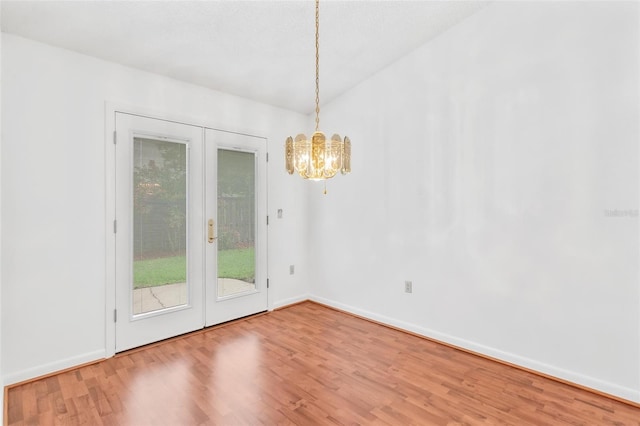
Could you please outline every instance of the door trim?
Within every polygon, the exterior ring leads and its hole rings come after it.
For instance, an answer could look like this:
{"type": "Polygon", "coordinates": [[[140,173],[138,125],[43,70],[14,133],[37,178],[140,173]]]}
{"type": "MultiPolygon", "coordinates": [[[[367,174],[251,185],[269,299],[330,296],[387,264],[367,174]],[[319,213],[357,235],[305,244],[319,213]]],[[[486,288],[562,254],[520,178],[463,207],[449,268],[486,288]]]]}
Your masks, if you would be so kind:
{"type": "MultiPolygon", "coordinates": [[[[105,161],[104,165],[105,213],[105,279],[104,283],[105,299],[105,349],[104,354],[106,359],[112,357],[116,354],[115,348],[116,344],[115,330],[116,326],[114,318],[116,307],[116,263],[114,223],[116,212],[116,187],[115,158],[116,154],[114,140],[116,120],[116,112],[193,126],[202,127],[203,132],[208,129],[229,133],[260,138],[265,141],[265,153],[269,154],[269,138],[249,131],[233,131],[222,128],[224,126],[192,117],[183,116],[178,113],[169,112],[142,107],[127,103],[106,100],[104,104],[105,123],[104,132],[104,149],[105,161]]],[[[265,176],[267,192],[265,194],[266,200],[266,208],[268,213],[268,167],[265,176]]],[[[269,292],[267,290],[267,311],[272,310],[269,292]]],[[[265,275],[269,277],[268,264],[268,251],[265,255],[267,259],[265,275]]],[[[268,226],[265,237],[268,243],[268,226]]],[[[203,300],[203,304],[207,301],[203,300]]]]}

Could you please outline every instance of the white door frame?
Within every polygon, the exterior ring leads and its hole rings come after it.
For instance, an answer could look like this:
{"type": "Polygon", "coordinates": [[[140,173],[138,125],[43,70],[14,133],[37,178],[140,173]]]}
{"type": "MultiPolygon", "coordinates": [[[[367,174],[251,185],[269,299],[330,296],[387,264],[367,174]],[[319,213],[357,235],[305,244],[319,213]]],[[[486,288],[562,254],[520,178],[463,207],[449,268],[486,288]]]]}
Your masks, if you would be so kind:
{"type": "MultiPolygon", "coordinates": [[[[116,262],[114,225],[116,206],[115,146],[114,141],[116,112],[143,116],[149,118],[176,122],[230,133],[234,133],[261,138],[265,140],[265,149],[268,154],[268,138],[248,132],[235,132],[223,129],[219,125],[208,123],[189,117],[182,116],[178,114],[155,110],[120,102],[105,101],[105,137],[104,141],[105,159],[105,234],[105,358],[114,357],[116,344],[114,315],[116,307],[116,285],[115,266],[116,262]]],[[[272,310],[271,302],[268,296],[267,301],[267,309],[272,310]]],[[[265,236],[268,241],[268,227],[265,236]]],[[[268,212],[268,192],[266,206],[268,212]]],[[[266,173],[265,180],[269,179],[266,173]]],[[[268,269],[265,274],[268,276],[268,269]]]]}

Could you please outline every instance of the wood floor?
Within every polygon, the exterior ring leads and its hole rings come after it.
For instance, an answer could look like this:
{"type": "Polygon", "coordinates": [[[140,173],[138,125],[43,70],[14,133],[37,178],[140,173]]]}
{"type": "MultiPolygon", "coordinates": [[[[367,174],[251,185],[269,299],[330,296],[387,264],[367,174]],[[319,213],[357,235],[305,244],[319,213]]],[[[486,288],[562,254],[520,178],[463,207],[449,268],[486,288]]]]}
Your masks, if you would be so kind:
{"type": "Polygon", "coordinates": [[[8,391],[8,411],[4,420],[10,425],[86,424],[91,425],[181,425],[340,424],[447,425],[470,424],[554,425],[640,425],[640,409],[635,407],[357,318],[310,302],[116,356],[102,362],[12,388],[8,391]]]}

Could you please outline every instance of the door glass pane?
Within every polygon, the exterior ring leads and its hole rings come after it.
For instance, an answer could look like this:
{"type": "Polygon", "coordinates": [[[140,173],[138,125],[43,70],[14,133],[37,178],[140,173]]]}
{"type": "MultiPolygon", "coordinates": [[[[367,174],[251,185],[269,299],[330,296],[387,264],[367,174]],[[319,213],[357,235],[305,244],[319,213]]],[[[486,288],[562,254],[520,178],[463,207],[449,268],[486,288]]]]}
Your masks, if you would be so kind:
{"type": "Polygon", "coordinates": [[[218,149],[218,196],[217,203],[218,233],[218,267],[217,292],[218,298],[255,290],[255,154],[230,150],[218,149]]]}
{"type": "Polygon", "coordinates": [[[187,304],[187,252],[186,248],[187,214],[187,157],[185,144],[141,138],[134,138],[133,220],[133,314],[141,314],[187,304]]]}

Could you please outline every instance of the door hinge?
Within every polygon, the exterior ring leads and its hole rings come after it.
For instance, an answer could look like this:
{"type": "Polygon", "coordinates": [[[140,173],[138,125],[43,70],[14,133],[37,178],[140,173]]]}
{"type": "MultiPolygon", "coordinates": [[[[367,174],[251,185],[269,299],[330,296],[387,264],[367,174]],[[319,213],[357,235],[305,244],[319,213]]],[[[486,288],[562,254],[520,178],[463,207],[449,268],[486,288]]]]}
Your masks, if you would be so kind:
{"type": "Polygon", "coordinates": [[[266,224],[269,225],[269,216],[267,216],[266,220],[266,224]]]}
{"type": "Polygon", "coordinates": [[[266,161],[269,162],[269,153],[266,153],[266,161]]]}
{"type": "Polygon", "coordinates": [[[114,323],[117,322],[117,309],[114,309],[114,323]]]}
{"type": "Polygon", "coordinates": [[[114,219],[113,224],[113,230],[114,234],[117,233],[117,220],[114,219]]]}
{"type": "Polygon", "coordinates": [[[113,132],[113,144],[115,145],[117,142],[117,134],[115,130],[113,132]]]}
{"type": "Polygon", "coordinates": [[[268,278],[267,280],[267,290],[269,288],[270,284],[270,282],[268,278]]]}

